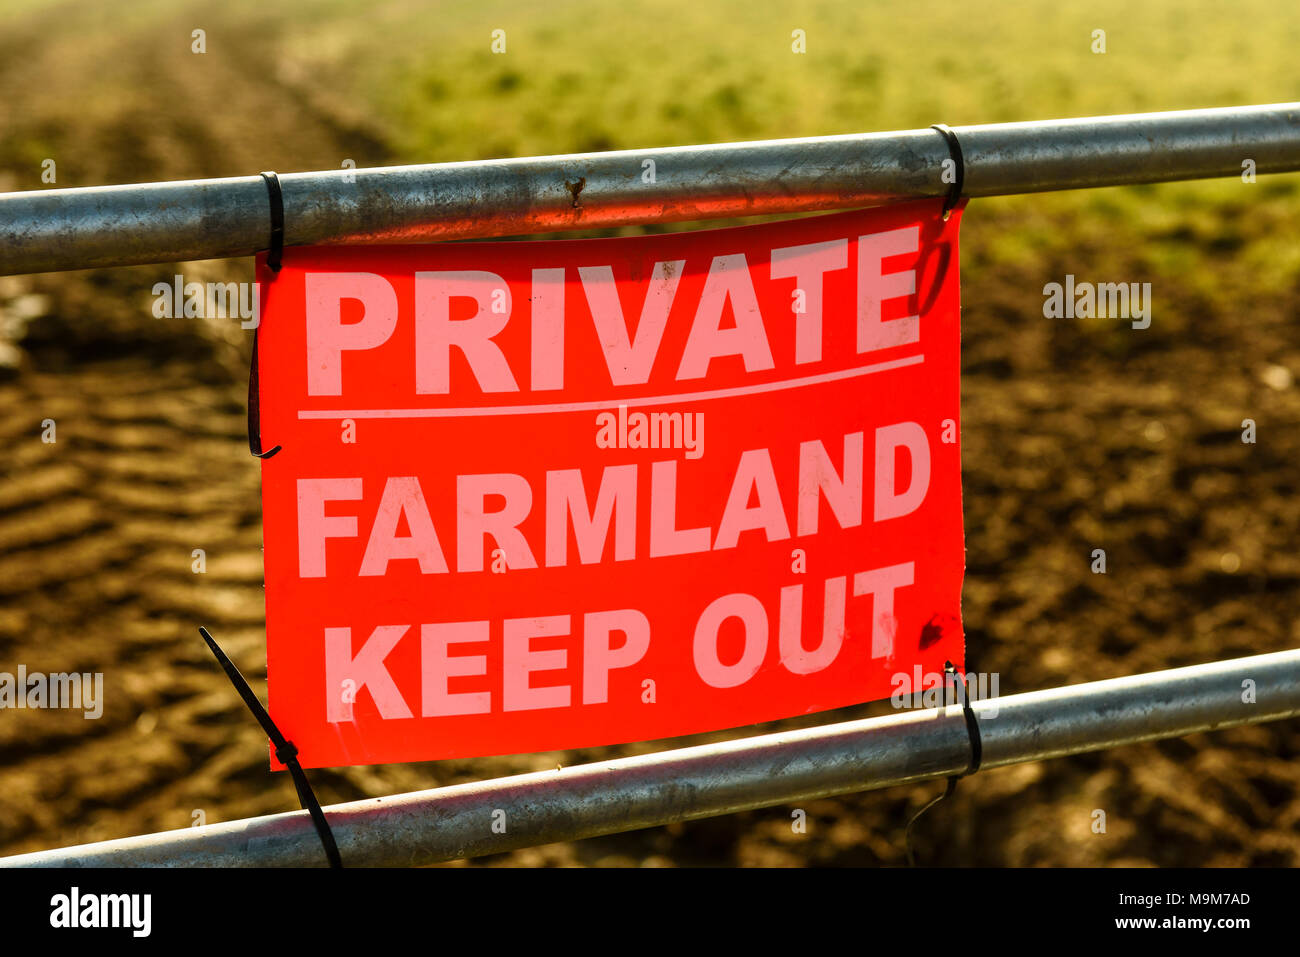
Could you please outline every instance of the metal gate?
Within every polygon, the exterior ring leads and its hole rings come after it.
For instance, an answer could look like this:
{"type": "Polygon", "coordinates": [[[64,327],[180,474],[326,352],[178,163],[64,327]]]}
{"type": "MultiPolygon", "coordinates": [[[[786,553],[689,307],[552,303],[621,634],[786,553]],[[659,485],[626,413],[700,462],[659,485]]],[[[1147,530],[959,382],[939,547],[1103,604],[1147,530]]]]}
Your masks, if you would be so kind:
{"type": "MultiPolygon", "coordinates": [[[[954,186],[941,175],[945,161],[960,157],[960,194],[975,197],[1213,177],[1300,170],[1300,103],[961,127],[950,137],[938,129],[475,162],[282,175],[285,244],[419,242],[854,207],[949,195],[954,186]]],[[[969,767],[970,741],[963,706],[936,708],[326,807],[343,860],[351,865],[417,865],[962,774],[969,767]],[[509,834],[488,827],[494,809],[508,812],[509,834]]],[[[984,769],[1300,715],[1300,649],[969,703],[982,740],[984,769]]],[[[252,255],[268,245],[268,197],[262,176],[0,194],[0,275],[252,255]]],[[[326,861],[306,810],[0,859],[0,866],[320,866],[326,861]]]]}

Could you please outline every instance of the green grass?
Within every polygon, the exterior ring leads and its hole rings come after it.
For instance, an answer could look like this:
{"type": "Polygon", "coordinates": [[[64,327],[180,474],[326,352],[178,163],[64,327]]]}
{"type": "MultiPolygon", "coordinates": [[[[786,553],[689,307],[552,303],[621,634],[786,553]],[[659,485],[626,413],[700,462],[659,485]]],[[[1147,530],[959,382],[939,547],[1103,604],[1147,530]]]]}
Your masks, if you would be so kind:
{"type": "Polygon", "coordinates": [[[372,104],[390,126],[402,156],[426,161],[922,127],[934,122],[958,124],[1290,101],[1300,89],[1300,9],[1270,0],[1141,3],[1113,0],[1076,5],[1053,0],[995,3],[907,2],[783,3],[766,0],[714,2],[671,0],[641,5],[573,0],[535,4],[484,2],[451,4],[381,3],[358,25],[351,2],[316,0],[296,6],[287,51],[372,104]],[[807,54],[791,53],[792,30],[806,30],[807,54]],[[507,53],[491,53],[490,33],[506,30],[507,53]],[[1092,30],[1106,30],[1107,53],[1090,51],[1092,30]]]}
{"type": "MultiPolygon", "coordinates": [[[[940,120],[951,125],[1281,102],[1300,98],[1300,7],[1271,0],[1065,3],[1055,0],[983,3],[899,2],[785,3],[768,0],[668,0],[646,5],[570,0],[554,2],[379,3],[358,27],[353,3],[314,0],[299,6],[284,52],[347,97],[370,104],[399,162],[428,162],[925,127],[940,120]],[[490,52],[493,29],[506,30],[506,53],[490,52]],[[807,53],[791,52],[794,29],[806,31],[807,53]],[[1092,53],[1094,29],[1105,29],[1107,53],[1092,53]]],[[[1143,251],[1145,265],[1161,275],[1206,282],[1206,240],[1225,228],[1240,229],[1245,259],[1269,268],[1261,281],[1280,289],[1300,276],[1298,247],[1231,215],[1244,205],[1293,240],[1294,176],[1272,190],[1267,177],[1251,187],[1237,180],[985,200],[979,213],[1017,222],[1018,231],[992,236],[992,259],[1029,266],[1050,247],[1105,246],[1107,234],[1133,228],[1174,237],[1143,251]],[[1089,215],[1070,236],[1060,228],[1061,216],[1086,209],[1089,215]]]]}
{"type": "MultiPolygon", "coordinates": [[[[587,0],[449,2],[317,0],[272,5],[260,0],[207,3],[0,0],[0,33],[42,17],[41,35],[80,36],[87,52],[115,37],[161,22],[183,44],[191,23],[209,30],[210,57],[223,56],[223,46],[254,43],[267,72],[311,91],[317,105],[364,117],[384,142],[390,162],[415,163],[913,128],[941,121],[952,125],[1277,102],[1300,98],[1300,7],[1269,0],[1063,3],[1059,0],[979,3],[932,0],[786,3],[775,0],[661,0],[640,4],[587,0]],[[807,53],[792,53],[792,30],[805,30],[807,53]],[[492,30],[505,30],[506,53],[492,53],[492,30]],[[1106,30],[1106,54],[1091,52],[1095,29],[1106,30]]],[[[1034,269],[1071,249],[1087,248],[1099,271],[1118,262],[1215,293],[1215,249],[1235,248],[1234,269],[1258,268],[1257,282],[1273,292],[1292,288],[1300,275],[1295,219],[1295,175],[1247,185],[1237,180],[979,200],[969,221],[991,221],[972,264],[1034,269]],[[1119,236],[1144,235],[1140,250],[1119,236]]],[[[0,88],[0,162],[28,175],[42,157],[74,148],[85,116],[114,113],[149,76],[149,35],[148,44],[111,62],[69,57],[59,92],[28,112],[23,88],[0,88]]],[[[256,110],[232,101],[228,115],[192,118],[221,135],[292,138],[293,130],[262,130],[256,110]]],[[[306,166],[337,167],[340,157],[311,155],[306,166]]]]}

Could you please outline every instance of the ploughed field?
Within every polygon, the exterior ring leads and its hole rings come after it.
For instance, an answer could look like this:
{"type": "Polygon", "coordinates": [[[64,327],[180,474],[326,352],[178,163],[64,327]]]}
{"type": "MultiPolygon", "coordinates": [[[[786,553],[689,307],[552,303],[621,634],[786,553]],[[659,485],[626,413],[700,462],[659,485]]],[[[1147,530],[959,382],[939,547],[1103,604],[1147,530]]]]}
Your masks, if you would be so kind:
{"type": "MultiPolygon", "coordinates": [[[[1296,647],[1300,642],[1300,327],[1300,194],[1296,176],[971,202],[962,224],[963,464],[968,563],[964,603],[970,669],[998,675],[1002,694],[1296,647]],[[1150,281],[1150,328],[1116,318],[1046,317],[1044,285],[1150,281]],[[1106,574],[1091,571],[1097,548],[1106,550],[1106,574]]],[[[1066,15],[1017,18],[1026,27],[969,45],[921,44],[935,98],[901,89],[886,29],[833,31],[811,14],[807,59],[765,66],[755,25],[712,39],[693,13],[654,42],[680,54],[664,67],[635,53],[615,68],[592,52],[618,39],[598,24],[567,32],[492,2],[436,36],[407,29],[401,5],[382,5],[364,38],[388,38],[400,83],[378,84],[373,52],[344,29],[348,15],[321,1],[299,29],[250,4],[138,4],[116,17],[79,2],[40,12],[11,1],[0,6],[0,186],[38,189],[42,158],[57,159],[60,186],[329,167],[721,140],[1281,100],[1289,67],[1258,45],[1286,42],[1287,30],[1210,29],[1201,13],[1166,29],[1116,28],[1106,72],[1085,53],[1075,57],[1090,82],[1061,86],[1047,72],[1054,44],[1077,26],[1066,15]],[[1278,88],[1233,90],[1226,71],[1180,69],[1230,54],[1273,65],[1278,88]],[[1134,49],[1145,35],[1164,37],[1141,70],[1167,65],[1164,96],[1137,82],[1134,49]],[[831,33],[872,37],[887,65],[853,57],[831,33]],[[489,28],[502,25],[521,59],[488,59],[489,28]],[[983,69],[993,50],[1022,54],[1023,77],[983,69]],[[1177,31],[1202,31],[1202,59],[1175,43],[1177,31]],[[206,23],[209,51],[196,61],[189,33],[206,23]],[[436,39],[444,60],[418,57],[436,39]],[[69,7],[86,30],[67,28],[69,7]]],[[[103,673],[102,713],[0,710],[0,853],[9,854],[296,808],[288,776],[269,772],[265,739],[196,635],[203,623],[265,693],[259,469],[244,440],[248,339],[235,319],[156,319],[151,290],[156,282],[252,279],[246,260],[0,279],[0,671],[103,673]],[[42,442],[45,419],[55,420],[56,442],[42,442]]],[[[1300,722],[1290,721],[980,773],[924,817],[915,830],[917,861],[936,864],[1300,865],[1300,722]]],[[[780,865],[903,864],[905,821],[944,786],[937,782],[806,803],[807,831],[796,833],[790,806],[503,855],[477,864],[780,865]]],[[[668,747],[656,742],[608,749],[310,772],[326,804],[668,747]]],[[[791,727],[890,710],[887,702],[760,728],[791,727]]],[[[747,733],[748,729],[672,742],[679,745],[747,733]]]]}

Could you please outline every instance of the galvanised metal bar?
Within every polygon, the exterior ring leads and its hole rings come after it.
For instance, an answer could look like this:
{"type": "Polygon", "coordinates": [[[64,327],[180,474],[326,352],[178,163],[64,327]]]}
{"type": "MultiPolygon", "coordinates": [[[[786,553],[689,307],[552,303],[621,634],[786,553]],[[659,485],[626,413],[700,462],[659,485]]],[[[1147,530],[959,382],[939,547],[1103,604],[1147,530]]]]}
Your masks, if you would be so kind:
{"type": "MultiPolygon", "coordinates": [[[[332,806],[325,809],[346,866],[427,864],[924,780],[963,772],[969,759],[969,739],[960,706],[887,716],[332,806]]],[[[974,702],[983,744],[983,768],[993,768],[1196,732],[1300,716],[1300,650],[1288,651],[974,702]]],[[[325,858],[307,811],[299,811],[0,859],[0,866],[324,866],[325,858]]]]}
{"type": "MultiPolygon", "coordinates": [[[[939,131],[923,130],[415,166],[282,174],[286,245],[436,241],[634,224],[856,207],[948,194],[941,173],[950,150],[939,131]]],[[[1237,175],[1249,158],[1258,173],[1300,171],[1300,102],[1260,106],[956,127],[965,160],[965,195],[985,196],[1237,175]]],[[[257,175],[223,179],[21,192],[0,195],[0,275],[251,255],[268,244],[269,214],[265,184],[257,175]]]]}

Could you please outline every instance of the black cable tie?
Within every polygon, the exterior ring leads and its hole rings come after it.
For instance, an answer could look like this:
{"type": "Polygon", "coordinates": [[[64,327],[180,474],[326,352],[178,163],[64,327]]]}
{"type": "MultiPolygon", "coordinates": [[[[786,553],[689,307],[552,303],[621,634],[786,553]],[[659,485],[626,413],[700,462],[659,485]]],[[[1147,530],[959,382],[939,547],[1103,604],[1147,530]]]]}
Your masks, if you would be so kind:
{"type": "Polygon", "coordinates": [[[258,339],[260,335],[260,323],[254,331],[249,377],[247,429],[250,454],[260,459],[268,459],[279,452],[283,446],[277,445],[266,451],[262,450],[260,431],[260,408],[258,348],[258,339]]]}
{"type": "MultiPolygon", "coordinates": [[[[922,807],[909,821],[905,830],[905,848],[908,866],[915,866],[911,837],[914,825],[928,810],[954,793],[960,778],[976,773],[980,768],[982,761],[982,742],[978,722],[970,702],[969,687],[965,674],[959,682],[952,661],[946,661],[944,671],[945,679],[952,678],[954,687],[962,689],[958,693],[966,725],[970,750],[970,758],[965,771],[948,777],[944,792],[922,807]]],[[[944,684],[947,688],[947,679],[944,684]]]]}
{"type": "MultiPolygon", "coordinates": [[[[247,428],[250,453],[260,459],[268,459],[281,450],[282,446],[277,445],[267,451],[262,450],[260,431],[260,402],[258,368],[258,340],[260,336],[261,316],[261,305],[259,296],[258,309],[258,323],[255,327],[250,365],[248,400],[248,423],[247,428]]],[[[278,176],[273,170],[260,173],[266,185],[270,207],[270,244],[267,255],[266,264],[273,274],[278,274],[282,264],[284,229],[284,217],[282,193],[278,176]]]]}
{"type": "Polygon", "coordinates": [[[290,772],[302,807],[308,811],[322,844],[330,867],[339,868],[343,867],[336,842],[320,805],[297,758],[297,748],[283,736],[236,666],[222,650],[204,627],[200,626],[199,632],[241,697],[272,743],[276,757],[290,772]]]}
{"type": "MultiPolygon", "coordinates": [[[[960,683],[954,679],[954,685],[961,687],[960,697],[967,728],[970,747],[971,756],[968,768],[960,777],[968,776],[977,772],[980,768],[982,761],[982,740],[977,718],[970,701],[968,677],[964,674],[960,683]]],[[[945,674],[956,674],[950,661],[945,663],[945,674]]]]}
{"type": "Polygon", "coordinates": [[[944,124],[933,124],[930,128],[936,130],[944,136],[948,147],[950,157],[955,165],[955,180],[951,185],[946,198],[941,217],[946,221],[949,217],[952,210],[960,200],[964,186],[965,173],[963,152],[956,134],[951,128],[944,124]]]}
{"type": "Polygon", "coordinates": [[[270,207],[270,241],[266,263],[273,273],[278,273],[281,269],[284,240],[284,214],[282,192],[277,173],[273,171],[265,171],[260,173],[266,185],[270,207]]]}

